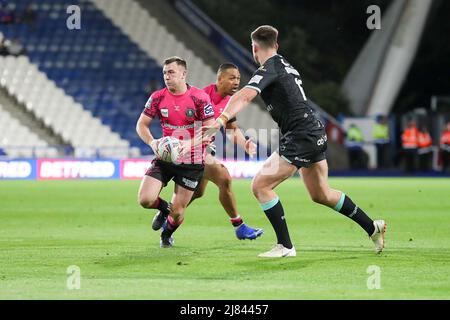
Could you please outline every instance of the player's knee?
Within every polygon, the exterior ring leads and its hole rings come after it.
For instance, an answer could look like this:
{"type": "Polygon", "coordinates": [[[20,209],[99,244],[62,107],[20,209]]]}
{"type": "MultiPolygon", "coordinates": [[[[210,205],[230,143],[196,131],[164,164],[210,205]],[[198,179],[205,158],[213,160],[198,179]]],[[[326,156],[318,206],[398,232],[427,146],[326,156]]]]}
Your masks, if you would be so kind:
{"type": "Polygon", "coordinates": [[[253,182],[252,185],[252,191],[254,195],[258,200],[264,197],[265,191],[262,186],[257,183],[253,182]]]}
{"type": "Polygon", "coordinates": [[[252,192],[254,196],[258,199],[259,199],[260,195],[260,194],[259,190],[252,185],[252,192]]]}
{"type": "Polygon", "coordinates": [[[144,208],[148,208],[150,204],[148,199],[147,198],[140,195],[138,197],[138,203],[144,208]]]}
{"type": "Polygon", "coordinates": [[[152,207],[155,202],[157,200],[150,197],[142,195],[139,195],[138,200],[139,204],[144,208],[152,208],[152,207]]]}

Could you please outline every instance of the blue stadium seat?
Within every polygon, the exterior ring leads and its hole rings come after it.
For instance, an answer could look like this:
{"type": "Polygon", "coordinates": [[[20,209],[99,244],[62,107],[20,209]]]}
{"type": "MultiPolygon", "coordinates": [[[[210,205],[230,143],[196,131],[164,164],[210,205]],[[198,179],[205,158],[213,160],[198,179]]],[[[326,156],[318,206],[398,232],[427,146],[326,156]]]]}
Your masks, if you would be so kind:
{"type": "MultiPolygon", "coordinates": [[[[146,53],[142,51],[89,1],[85,0],[44,0],[36,3],[38,19],[37,29],[30,33],[28,26],[24,25],[0,25],[0,31],[8,38],[18,37],[27,48],[30,59],[39,66],[40,70],[44,72],[77,101],[83,105],[86,109],[94,111],[103,121],[124,138],[130,141],[131,145],[141,148],[142,152],[147,154],[151,153],[146,145],[142,143],[135,133],[135,123],[148,97],[149,92],[145,92],[146,84],[152,79],[157,79],[162,83],[161,70],[156,61],[148,57],[146,53]],[[67,14],[64,9],[70,5],[79,5],[83,10],[83,28],[79,31],[70,31],[65,28],[67,14]]],[[[15,0],[16,9],[21,10],[29,4],[30,0],[15,0]]],[[[161,133],[161,128],[156,122],[152,127],[152,132],[161,133]]]]}

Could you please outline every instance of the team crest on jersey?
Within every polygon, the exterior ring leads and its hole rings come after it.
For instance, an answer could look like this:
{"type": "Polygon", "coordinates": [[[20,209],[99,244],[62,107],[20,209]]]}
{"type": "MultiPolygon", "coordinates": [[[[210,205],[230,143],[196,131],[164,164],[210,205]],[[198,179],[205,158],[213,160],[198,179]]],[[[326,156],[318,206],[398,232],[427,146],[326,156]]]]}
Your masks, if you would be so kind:
{"type": "Polygon", "coordinates": [[[214,114],[214,109],[212,105],[210,104],[209,104],[204,107],[204,113],[205,117],[213,116],[214,114]]]}
{"type": "Polygon", "coordinates": [[[189,108],[190,109],[187,109],[185,113],[188,118],[193,118],[195,116],[195,112],[194,110],[189,108]]]}
{"type": "Polygon", "coordinates": [[[168,116],[169,118],[169,110],[165,108],[163,109],[161,109],[161,114],[162,116],[167,118],[168,116]]]}

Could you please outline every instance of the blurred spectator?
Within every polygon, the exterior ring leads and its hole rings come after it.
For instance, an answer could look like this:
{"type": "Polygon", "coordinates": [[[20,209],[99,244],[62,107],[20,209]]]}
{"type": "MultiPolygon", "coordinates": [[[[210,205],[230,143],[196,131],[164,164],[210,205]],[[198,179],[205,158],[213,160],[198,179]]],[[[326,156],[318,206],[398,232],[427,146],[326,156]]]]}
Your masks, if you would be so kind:
{"type": "Polygon", "coordinates": [[[33,4],[32,6],[31,4],[27,6],[20,16],[19,21],[20,22],[26,24],[27,24],[33,28],[35,27],[37,20],[37,14],[35,10],[33,8],[33,4]]]}
{"type": "Polygon", "coordinates": [[[4,37],[0,42],[0,56],[5,56],[9,55],[8,48],[6,44],[6,40],[4,37]]]}
{"type": "Polygon", "coordinates": [[[416,169],[418,142],[418,132],[415,120],[412,119],[408,121],[407,126],[404,131],[401,137],[402,141],[403,155],[403,159],[405,163],[405,168],[406,172],[414,172],[416,169]]]}
{"type": "Polygon", "coordinates": [[[360,128],[356,125],[352,123],[349,128],[346,135],[346,144],[348,151],[349,161],[351,169],[367,169],[367,157],[363,149],[364,140],[362,132],[360,128]]]}
{"type": "Polygon", "coordinates": [[[440,147],[442,154],[443,161],[443,165],[442,172],[446,172],[449,168],[450,162],[450,121],[446,123],[446,128],[442,133],[440,140],[440,147]]]}
{"type": "Polygon", "coordinates": [[[12,41],[8,40],[5,41],[5,45],[7,49],[7,52],[9,55],[18,56],[22,55],[26,53],[25,48],[19,39],[13,39],[12,41]]]}
{"type": "Polygon", "coordinates": [[[373,128],[372,136],[373,136],[377,152],[377,168],[385,168],[389,167],[389,162],[390,158],[389,153],[389,146],[390,142],[389,137],[389,132],[388,121],[386,116],[379,116],[376,123],[373,128]]]}
{"type": "Polygon", "coordinates": [[[431,170],[432,154],[432,145],[433,143],[427,127],[423,125],[418,132],[418,151],[419,163],[419,167],[421,171],[427,171],[431,170]]]}
{"type": "Polygon", "coordinates": [[[0,24],[14,24],[16,21],[15,17],[14,12],[7,7],[7,5],[1,2],[0,3],[0,24]]]}

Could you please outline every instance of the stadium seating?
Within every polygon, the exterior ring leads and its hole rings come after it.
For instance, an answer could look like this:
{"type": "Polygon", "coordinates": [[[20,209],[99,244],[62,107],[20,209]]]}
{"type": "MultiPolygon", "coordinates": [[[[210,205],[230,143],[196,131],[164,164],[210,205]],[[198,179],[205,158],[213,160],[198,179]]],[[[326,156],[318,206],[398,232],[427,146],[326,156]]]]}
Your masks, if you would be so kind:
{"type": "MultiPolygon", "coordinates": [[[[119,135],[112,133],[109,127],[104,125],[96,118],[92,117],[91,113],[85,110],[52,81],[48,79],[44,73],[40,72],[34,64],[26,56],[16,57],[9,56],[0,58],[0,84],[7,89],[8,93],[14,96],[26,106],[27,110],[43,121],[47,127],[52,128],[56,134],[60,136],[74,147],[76,156],[92,157],[97,155],[106,156],[114,157],[127,156],[129,151],[129,142],[121,139],[119,135]]],[[[11,134],[6,145],[19,146],[46,146],[36,139],[27,127],[20,129],[15,121],[2,114],[2,132],[11,134]]],[[[31,156],[30,151],[25,150],[26,154],[21,156],[31,156]]],[[[49,156],[57,156],[53,153],[42,155],[49,156]]]]}
{"type": "Polygon", "coordinates": [[[46,142],[41,139],[27,127],[22,125],[18,120],[10,116],[8,112],[4,110],[2,105],[0,103],[0,127],[2,131],[0,142],[0,149],[4,155],[14,158],[30,158],[35,156],[46,157],[54,157],[58,155],[58,149],[48,146],[46,142]]]}
{"type": "MultiPolygon", "coordinates": [[[[74,135],[78,127],[92,128],[93,123],[89,121],[84,124],[80,120],[90,118],[89,113],[80,111],[82,107],[91,113],[132,145],[142,148],[143,153],[150,153],[149,148],[142,143],[135,133],[135,124],[148,97],[146,86],[153,78],[162,85],[161,68],[135,45],[98,10],[91,2],[86,0],[60,1],[43,0],[34,5],[39,19],[36,27],[33,31],[29,26],[21,24],[9,25],[0,25],[0,30],[8,39],[19,38],[25,46],[30,60],[56,84],[43,88],[35,87],[35,79],[27,73],[22,73],[10,84],[12,88],[20,87],[22,83],[50,102],[47,123],[59,127],[64,126],[64,130],[60,130],[61,134],[78,146],[90,143],[96,146],[114,146],[114,142],[120,142],[121,147],[127,145],[118,137],[109,137],[104,134],[98,136],[95,132],[91,135],[80,134],[74,135]],[[81,9],[81,30],[67,30],[66,21],[69,16],[66,10],[69,5],[78,5],[81,9]],[[52,113],[61,108],[62,105],[69,106],[77,111],[70,110],[71,118],[78,120],[66,125],[65,115],[58,117],[52,113]],[[74,112],[80,115],[79,119],[73,116],[74,112]],[[63,103],[58,99],[66,96],[63,103]],[[74,97],[71,100],[67,95],[74,97]],[[97,137],[93,142],[92,137],[97,137]]],[[[20,12],[28,5],[29,0],[17,0],[14,4],[10,4],[15,11],[20,12]]],[[[39,114],[44,103],[41,102],[35,111],[39,114]]],[[[161,130],[155,122],[156,136],[161,130]]],[[[26,90],[22,87],[22,98],[24,100],[26,90]]],[[[96,123],[94,127],[100,127],[100,123],[96,123]]]]}
{"type": "Polygon", "coordinates": [[[97,7],[103,10],[104,14],[108,17],[133,41],[146,53],[158,61],[162,61],[169,56],[177,55],[185,58],[188,62],[189,74],[189,82],[199,87],[205,86],[211,83],[216,77],[215,72],[181,42],[163,26],[135,1],[131,0],[91,0],[97,7]]]}
{"type": "MultiPolygon", "coordinates": [[[[47,103],[40,102],[29,109],[44,118],[45,123],[52,127],[78,150],[88,144],[94,147],[114,146],[114,141],[123,147],[127,145],[120,138],[129,141],[131,147],[136,147],[131,154],[138,155],[152,154],[150,148],[142,142],[135,132],[135,124],[151,91],[148,87],[150,82],[163,86],[161,67],[151,56],[159,62],[168,56],[179,55],[184,57],[188,60],[190,72],[189,82],[199,87],[209,84],[215,80],[215,71],[206,64],[180,42],[133,0],[72,0],[42,0],[34,5],[38,18],[35,29],[23,24],[7,25],[0,25],[0,30],[8,39],[19,38],[25,46],[28,57],[54,84],[37,87],[35,77],[41,80],[45,78],[28,71],[20,74],[9,85],[14,93],[20,91],[19,101],[25,101],[29,88],[37,96],[46,99],[47,103]],[[119,135],[113,139],[94,133],[87,135],[81,132],[86,129],[91,129],[93,124],[89,121],[82,124],[81,120],[88,119],[91,114],[119,135]],[[66,25],[69,15],[66,10],[69,5],[78,5],[81,10],[81,30],[69,30],[66,25]],[[75,111],[70,110],[71,118],[74,111],[80,115],[76,122],[67,123],[66,119],[57,112],[64,105],[73,107],[75,111]],[[90,113],[81,112],[82,108],[90,113]]],[[[240,124],[248,128],[273,127],[271,119],[255,106],[245,110],[241,116],[240,124]]],[[[29,4],[29,0],[18,0],[8,6],[19,13],[29,4]]],[[[161,128],[157,121],[153,121],[151,128],[152,133],[157,137],[161,135],[161,128]]],[[[101,126],[98,121],[94,127],[101,126]]]]}

